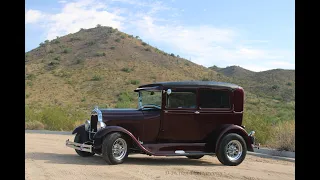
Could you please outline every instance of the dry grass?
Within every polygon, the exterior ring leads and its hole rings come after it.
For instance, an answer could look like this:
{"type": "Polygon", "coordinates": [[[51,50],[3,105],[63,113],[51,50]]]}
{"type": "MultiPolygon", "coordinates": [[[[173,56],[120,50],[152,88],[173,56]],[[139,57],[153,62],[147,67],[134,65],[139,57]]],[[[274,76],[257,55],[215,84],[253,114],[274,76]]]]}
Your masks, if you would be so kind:
{"type": "Polygon", "coordinates": [[[272,138],[268,144],[271,145],[269,146],[278,150],[291,151],[295,152],[295,121],[287,121],[279,123],[273,130],[272,138]]]}
{"type": "Polygon", "coordinates": [[[45,129],[45,125],[42,123],[38,121],[27,121],[29,122],[25,122],[25,129],[28,130],[26,129],[31,130],[41,130],[45,129]]]}

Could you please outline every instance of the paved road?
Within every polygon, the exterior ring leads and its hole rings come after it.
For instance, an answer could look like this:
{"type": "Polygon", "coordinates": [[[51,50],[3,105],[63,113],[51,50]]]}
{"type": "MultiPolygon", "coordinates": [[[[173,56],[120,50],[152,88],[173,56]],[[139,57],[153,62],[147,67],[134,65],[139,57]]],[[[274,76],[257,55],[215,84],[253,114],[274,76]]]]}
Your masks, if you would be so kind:
{"type": "Polygon", "coordinates": [[[163,180],[178,179],[209,179],[213,180],[236,179],[255,180],[272,179],[276,180],[295,179],[294,175],[295,163],[286,161],[265,158],[248,155],[242,164],[235,167],[225,166],[220,163],[216,157],[209,156],[205,156],[199,160],[191,160],[184,157],[157,157],[142,155],[130,155],[124,164],[111,166],[107,165],[100,156],[84,158],[77,155],[74,150],[65,146],[65,140],[69,138],[73,140],[73,135],[67,132],[63,135],[56,133],[50,133],[45,132],[37,133],[37,131],[26,131],[25,176],[27,180],[42,180],[59,179],[63,180],[74,179],[78,180],[87,179],[101,180],[110,179],[136,180],[155,179],[163,180]]]}

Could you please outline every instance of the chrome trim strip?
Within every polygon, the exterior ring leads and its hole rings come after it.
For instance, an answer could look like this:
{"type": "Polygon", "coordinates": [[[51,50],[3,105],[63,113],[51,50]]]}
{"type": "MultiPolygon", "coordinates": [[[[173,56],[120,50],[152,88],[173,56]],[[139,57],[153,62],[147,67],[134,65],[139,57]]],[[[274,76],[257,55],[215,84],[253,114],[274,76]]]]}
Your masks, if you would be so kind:
{"type": "Polygon", "coordinates": [[[70,139],[66,140],[66,146],[69,147],[82,151],[88,152],[92,153],[92,145],[82,144],[69,141],[69,140],[70,139]]]}

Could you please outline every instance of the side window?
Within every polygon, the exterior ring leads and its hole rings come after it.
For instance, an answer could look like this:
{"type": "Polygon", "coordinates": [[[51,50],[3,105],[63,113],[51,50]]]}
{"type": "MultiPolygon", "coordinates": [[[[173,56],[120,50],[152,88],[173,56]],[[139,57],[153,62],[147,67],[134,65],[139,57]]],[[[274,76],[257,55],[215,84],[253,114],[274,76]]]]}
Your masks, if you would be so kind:
{"type": "Polygon", "coordinates": [[[200,89],[199,92],[200,93],[199,100],[200,101],[199,104],[200,108],[224,108],[229,109],[231,108],[230,99],[230,92],[226,90],[222,90],[204,89],[200,89]]]}
{"type": "Polygon", "coordinates": [[[167,96],[167,108],[196,108],[196,90],[172,90],[172,92],[171,94],[167,96]]]}

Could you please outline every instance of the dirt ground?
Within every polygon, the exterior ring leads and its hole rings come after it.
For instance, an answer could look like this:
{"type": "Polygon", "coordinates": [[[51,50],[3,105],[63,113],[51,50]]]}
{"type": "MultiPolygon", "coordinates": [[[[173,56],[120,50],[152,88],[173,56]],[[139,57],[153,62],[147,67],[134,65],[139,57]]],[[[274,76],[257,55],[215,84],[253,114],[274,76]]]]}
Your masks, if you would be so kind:
{"type": "Polygon", "coordinates": [[[182,179],[186,180],[193,179],[209,179],[213,180],[236,179],[255,180],[272,179],[276,180],[295,179],[295,163],[286,161],[264,158],[248,155],[241,165],[233,167],[222,165],[216,157],[206,156],[198,160],[192,160],[185,157],[158,157],[142,155],[129,155],[128,159],[123,164],[111,166],[105,163],[101,156],[86,157],[86,158],[78,156],[73,149],[65,146],[65,139],[73,140],[73,135],[37,134],[26,133],[25,166],[25,178],[28,180],[48,180],[53,179],[58,180],[62,179],[64,180],[73,179],[80,180],[89,179],[100,180],[111,179],[136,180],[155,179],[159,180],[182,179]]]}

